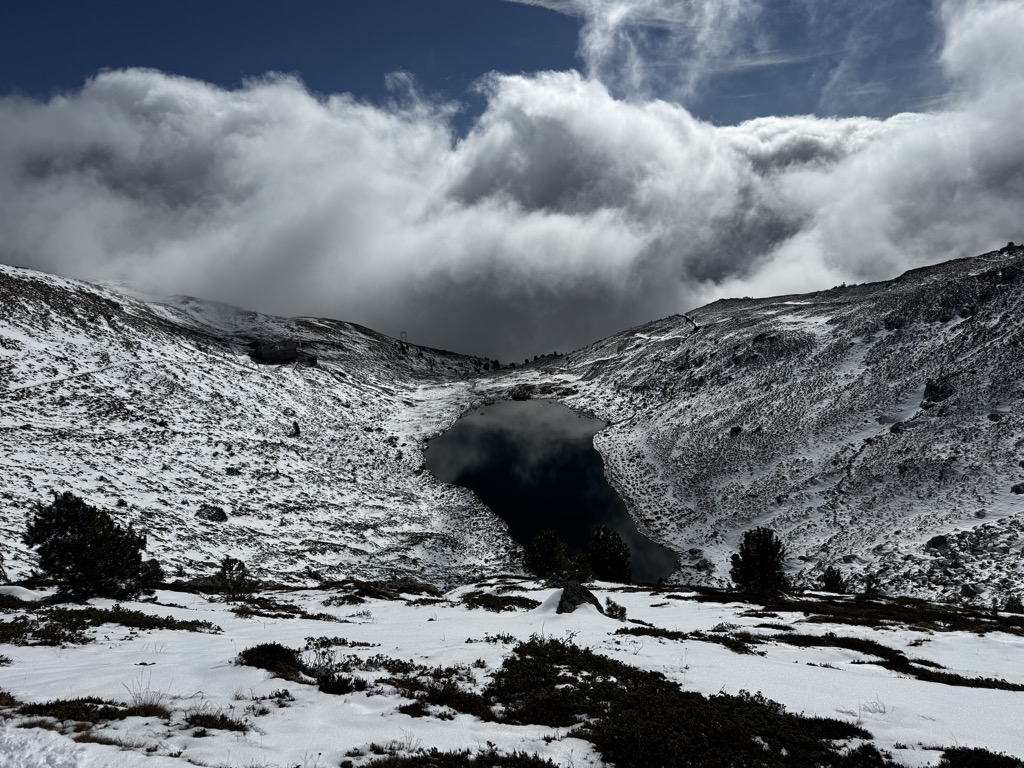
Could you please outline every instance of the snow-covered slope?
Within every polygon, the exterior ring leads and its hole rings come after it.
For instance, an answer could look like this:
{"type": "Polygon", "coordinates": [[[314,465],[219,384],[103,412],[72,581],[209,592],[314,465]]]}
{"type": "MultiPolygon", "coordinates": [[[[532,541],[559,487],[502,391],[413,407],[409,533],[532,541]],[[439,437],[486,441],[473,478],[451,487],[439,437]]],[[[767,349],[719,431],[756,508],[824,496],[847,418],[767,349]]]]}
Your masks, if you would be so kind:
{"type": "Polygon", "coordinates": [[[812,578],[830,563],[858,579],[872,572],[890,593],[987,599],[1024,591],[1024,497],[1011,490],[1024,481],[1024,248],[1007,246],[1004,250],[910,272],[891,282],[837,288],[812,295],[720,301],[690,313],[638,327],[546,364],[535,375],[536,382],[558,380],[577,391],[567,402],[616,423],[595,438],[610,475],[643,527],[681,554],[685,580],[726,583],[729,557],[745,529],[768,524],[783,535],[800,576],[812,578]]]}
{"type": "Polygon", "coordinates": [[[143,300],[112,289],[0,265],[0,520],[9,575],[26,574],[30,563],[19,540],[32,502],[48,502],[51,491],[71,490],[148,533],[149,549],[170,572],[207,573],[225,552],[241,558],[265,578],[307,582],[362,573],[411,572],[444,584],[478,570],[509,567],[516,551],[502,524],[468,492],[442,485],[421,468],[421,442],[453,421],[469,401],[465,377],[482,367],[482,360],[407,345],[351,324],[319,319],[281,319],[188,298],[143,300]],[[256,365],[248,355],[250,342],[301,342],[303,353],[316,355],[319,365],[256,365]],[[202,508],[219,507],[228,515],[224,523],[197,517],[202,508]]]}
{"type": "Polygon", "coordinates": [[[519,569],[518,551],[505,529],[468,491],[443,486],[422,469],[422,445],[471,405],[527,387],[614,422],[595,439],[611,478],[645,531],[680,554],[678,581],[726,583],[729,557],[746,529],[770,524],[787,540],[794,576],[811,580],[826,564],[836,564],[856,581],[872,573],[889,593],[985,600],[1021,593],[1024,582],[1024,497],[1011,490],[1024,481],[1024,248],[1007,249],[911,272],[894,281],[781,298],[729,300],[635,328],[568,355],[501,372],[483,370],[488,361],[410,346],[347,323],[315,319],[279,319],[193,299],[154,300],[128,296],[121,290],[0,266],[0,517],[10,575],[26,574],[32,562],[19,540],[27,510],[54,490],[71,490],[148,531],[151,551],[173,572],[206,573],[225,551],[243,559],[265,577],[310,584],[339,576],[404,572],[451,586],[479,574],[519,569]],[[297,341],[320,361],[318,367],[256,365],[248,356],[250,341],[297,341]],[[229,519],[219,524],[196,516],[204,504],[225,509],[229,519]]]}

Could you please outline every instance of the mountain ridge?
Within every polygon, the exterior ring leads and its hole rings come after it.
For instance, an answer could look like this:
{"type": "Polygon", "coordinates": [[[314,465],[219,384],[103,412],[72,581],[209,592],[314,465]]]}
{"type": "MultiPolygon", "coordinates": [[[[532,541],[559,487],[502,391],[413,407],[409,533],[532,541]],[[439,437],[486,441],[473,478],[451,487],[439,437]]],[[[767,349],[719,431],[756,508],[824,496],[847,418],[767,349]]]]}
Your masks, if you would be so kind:
{"type": "MultiPolygon", "coordinates": [[[[0,266],[0,439],[8,482],[0,495],[0,520],[8,542],[19,542],[27,508],[53,490],[71,490],[147,530],[153,553],[183,575],[207,572],[224,541],[260,574],[292,584],[388,572],[455,584],[475,574],[521,571],[521,549],[507,536],[507,527],[466,490],[442,485],[423,470],[422,449],[468,408],[513,395],[551,396],[611,423],[595,440],[609,477],[641,529],[678,553],[676,581],[727,584],[728,558],[745,530],[764,523],[777,529],[788,545],[794,578],[807,583],[835,564],[858,585],[878,581],[894,593],[979,602],[1020,594],[1024,570],[1021,496],[1011,490],[1024,480],[1021,301],[1024,297],[1024,247],[1007,249],[911,271],[891,281],[765,299],[730,299],[629,329],[574,352],[495,372],[488,360],[418,347],[339,320],[271,317],[186,297],[150,301],[103,286],[0,266]],[[247,353],[256,340],[295,340],[317,358],[318,366],[258,366],[247,353]],[[225,509],[229,521],[218,525],[195,516],[203,505],[225,509]]],[[[7,552],[11,575],[28,573],[32,555],[17,543],[7,552]]]]}

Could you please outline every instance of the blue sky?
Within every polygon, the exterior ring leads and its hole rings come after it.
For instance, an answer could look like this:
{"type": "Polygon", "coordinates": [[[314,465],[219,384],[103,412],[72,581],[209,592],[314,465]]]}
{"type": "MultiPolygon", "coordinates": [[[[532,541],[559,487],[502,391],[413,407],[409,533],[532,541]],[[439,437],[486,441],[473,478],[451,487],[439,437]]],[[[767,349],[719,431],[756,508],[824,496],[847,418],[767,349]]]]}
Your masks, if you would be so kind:
{"type": "Polygon", "coordinates": [[[580,21],[570,16],[501,0],[390,0],[287,3],[239,0],[154,2],[123,0],[53,0],[8,4],[0,37],[0,91],[46,97],[55,91],[75,89],[103,68],[148,67],[229,87],[271,71],[298,74],[310,89],[320,93],[350,92],[358,98],[378,101],[387,98],[386,77],[397,70],[413,74],[424,91],[451,99],[467,99],[474,81],[491,70],[511,73],[578,66],[575,50],[580,21]]]}
{"type": "MultiPolygon", "coordinates": [[[[568,4],[535,5],[499,0],[375,0],[371,2],[284,3],[180,0],[173,3],[53,0],[8,5],[0,38],[0,92],[43,98],[79,87],[102,69],[148,67],[232,88],[268,72],[294,73],[313,91],[324,94],[346,92],[377,103],[388,99],[387,76],[400,70],[413,76],[418,88],[433,97],[464,102],[463,124],[482,108],[472,86],[489,71],[512,74],[587,67],[576,48],[584,18],[568,4]]],[[[742,48],[722,51],[721,58],[706,62],[700,89],[680,95],[674,87],[696,64],[678,52],[671,31],[649,28],[640,35],[651,51],[648,95],[681,100],[694,115],[721,124],[772,114],[888,115],[898,111],[926,108],[944,87],[933,57],[941,35],[930,0],[902,0],[898,3],[834,3],[825,21],[802,2],[778,0],[759,15],[742,48]],[[843,67],[845,80],[836,93],[828,93],[829,80],[843,67]]]]}
{"type": "Polygon", "coordinates": [[[189,293],[268,312],[346,318],[421,343],[506,359],[575,348],[616,331],[725,296],[783,294],[893,277],[903,270],[1019,241],[1024,197],[1024,52],[1024,3],[1016,0],[387,0],[330,3],[208,2],[143,3],[54,1],[5,5],[0,30],[0,262],[90,279],[122,280],[159,294],[189,293]]]}

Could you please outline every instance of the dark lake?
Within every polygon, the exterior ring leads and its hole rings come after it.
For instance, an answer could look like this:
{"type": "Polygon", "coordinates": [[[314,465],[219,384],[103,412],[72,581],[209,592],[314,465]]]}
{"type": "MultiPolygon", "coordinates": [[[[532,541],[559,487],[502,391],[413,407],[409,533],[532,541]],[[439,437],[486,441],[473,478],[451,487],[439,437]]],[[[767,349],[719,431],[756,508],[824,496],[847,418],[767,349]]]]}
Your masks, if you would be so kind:
{"type": "Polygon", "coordinates": [[[583,547],[591,530],[603,524],[620,534],[630,548],[634,581],[651,582],[670,575],[675,569],[676,556],[668,549],[651,541],[637,530],[621,499],[605,479],[603,460],[592,444],[592,437],[607,425],[602,420],[580,417],[564,405],[547,400],[504,401],[467,412],[445,434],[431,440],[425,454],[427,468],[442,481],[467,487],[508,523],[511,535],[525,547],[541,529],[555,529],[573,550],[583,547]]]}

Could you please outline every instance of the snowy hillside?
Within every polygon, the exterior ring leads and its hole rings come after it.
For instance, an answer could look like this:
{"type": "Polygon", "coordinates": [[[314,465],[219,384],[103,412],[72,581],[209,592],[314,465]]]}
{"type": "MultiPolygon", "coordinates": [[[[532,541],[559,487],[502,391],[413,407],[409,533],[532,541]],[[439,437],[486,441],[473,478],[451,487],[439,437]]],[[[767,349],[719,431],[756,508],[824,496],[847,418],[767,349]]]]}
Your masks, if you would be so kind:
{"type": "Polygon", "coordinates": [[[264,579],[308,585],[346,576],[410,574],[450,587],[478,574],[520,571],[519,551],[500,522],[468,492],[439,484],[423,467],[423,444],[474,404],[531,391],[614,422],[595,439],[609,474],[643,530],[681,556],[676,582],[725,584],[729,556],[747,528],[771,524],[788,543],[793,576],[810,582],[830,563],[859,583],[872,574],[889,593],[988,602],[1024,591],[1024,497],[1012,490],[1024,481],[1024,248],[1007,249],[911,272],[892,282],[845,287],[806,296],[727,300],[627,331],[570,354],[494,373],[490,361],[420,348],[341,321],[275,318],[194,299],[155,300],[128,296],[123,291],[7,267],[0,268],[0,519],[10,575],[26,575],[32,563],[20,540],[26,511],[53,491],[71,490],[149,533],[150,551],[174,574],[207,574],[225,551],[242,559],[264,579]],[[316,355],[319,365],[258,365],[248,355],[253,343],[301,343],[302,355],[316,355]]]}
{"type": "Polygon", "coordinates": [[[616,423],[594,440],[607,461],[607,471],[646,531],[682,555],[682,581],[726,584],[728,554],[736,549],[742,532],[756,525],[771,525],[786,539],[797,578],[812,579],[829,563],[858,580],[871,572],[890,593],[985,600],[1024,592],[1024,413],[1024,248],[1017,247],[910,272],[891,282],[838,288],[812,295],[724,301],[627,331],[567,356],[546,361],[533,377],[537,384],[557,381],[578,391],[566,401],[616,423]]]}
{"type": "Polygon", "coordinates": [[[169,573],[204,574],[227,552],[242,559],[264,579],[305,583],[362,573],[412,572],[442,584],[478,569],[509,568],[515,551],[500,522],[468,492],[442,485],[421,468],[421,442],[450,424],[467,404],[465,376],[481,368],[482,360],[403,344],[347,323],[315,319],[285,320],[187,298],[157,301],[132,298],[116,290],[0,265],[0,459],[4,479],[0,489],[0,525],[9,575],[26,575],[29,565],[20,539],[32,502],[49,502],[51,491],[70,490],[148,533],[149,549],[169,573]],[[303,355],[315,355],[319,365],[257,365],[248,354],[254,340],[268,344],[300,341],[303,355]]]}

